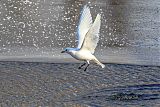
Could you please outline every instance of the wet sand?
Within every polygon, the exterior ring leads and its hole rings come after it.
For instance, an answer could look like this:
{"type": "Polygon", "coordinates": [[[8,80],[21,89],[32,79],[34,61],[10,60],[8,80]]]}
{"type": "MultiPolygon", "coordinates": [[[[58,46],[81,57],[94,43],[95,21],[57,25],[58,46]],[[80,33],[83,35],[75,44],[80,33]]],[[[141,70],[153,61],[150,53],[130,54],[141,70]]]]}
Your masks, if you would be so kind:
{"type": "Polygon", "coordinates": [[[106,68],[102,69],[96,65],[91,65],[87,71],[85,72],[82,70],[77,69],[80,64],[66,63],[51,63],[21,62],[0,62],[0,105],[3,107],[48,107],[109,107],[125,107],[123,106],[136,107],[142,106],[149,107],[160,107],[160,77],[159,70],[160,72],[160,67],[156,66],[147,66],[120,64],[106,64],[106,68]]]}

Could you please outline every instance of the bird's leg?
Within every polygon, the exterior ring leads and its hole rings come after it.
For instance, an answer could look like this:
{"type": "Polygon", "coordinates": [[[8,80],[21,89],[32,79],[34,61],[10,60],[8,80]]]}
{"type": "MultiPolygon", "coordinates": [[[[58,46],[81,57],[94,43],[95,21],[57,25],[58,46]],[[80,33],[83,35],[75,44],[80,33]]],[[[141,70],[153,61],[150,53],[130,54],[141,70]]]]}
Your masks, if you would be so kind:
{"type": "Polygon", "coordinates": [[[90,64],[88,60],[87,62],[87,65],[85,69],[83,70],[86,71],[90,64]]]}
{"type": "Polygon", "coordinates": [[[83,70],[86,71],[87,69],[90,64],[87,64],[86,68],[83,70]]]}
{"type": "Polygon", "coordinates": [[[81,69],[85,64],[86,66],[86,63],[84,63],[77,69],[81,69]]]}

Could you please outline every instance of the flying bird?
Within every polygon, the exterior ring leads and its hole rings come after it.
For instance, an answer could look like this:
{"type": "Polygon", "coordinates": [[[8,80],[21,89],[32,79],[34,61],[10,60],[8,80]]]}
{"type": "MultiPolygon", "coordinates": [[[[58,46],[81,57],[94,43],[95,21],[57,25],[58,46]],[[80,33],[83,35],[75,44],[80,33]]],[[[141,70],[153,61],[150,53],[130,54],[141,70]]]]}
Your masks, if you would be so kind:
{"type": "Polygon", "coordinates": [[[99,14],[98,13],[93,23],[89,7],[86,4],[83,9],[81,14],[79,23],[77,31],[78,43],[78,44],[77,48],[67,48],[60,53],[67,53],[71,55],[74,58],[81,61],[84,61],[84,65],[83,63],[79,68],[80,69],[87,64],[87,65],[84,70],[85,72],[90,64],[90,61],[92,61],[99,65],[103,68],[106,66],[100,62],[94,55],[95,49],[99,40],[99,34],[101,22],[101,15],[99,14]]]}

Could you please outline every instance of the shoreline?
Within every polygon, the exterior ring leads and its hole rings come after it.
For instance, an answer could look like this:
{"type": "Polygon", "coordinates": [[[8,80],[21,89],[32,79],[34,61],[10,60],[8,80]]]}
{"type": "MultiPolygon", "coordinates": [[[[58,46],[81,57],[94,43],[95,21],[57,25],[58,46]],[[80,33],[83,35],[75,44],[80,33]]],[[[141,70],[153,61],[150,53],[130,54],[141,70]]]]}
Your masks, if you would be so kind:
{"type": "MultiPolygon", "coordinates": [[[[151,48],[133,47],[120,47],[122,48],[115,47],[117,48],[112,47],[111,48],[103,49],[96,49],[95,54],[94,54],[100,62],[107,63],[125,64],[142,65],[151,65],[160,66],[160,59],[159,55],[160,53],[159,48],[151,48]]],[[[66,54],[60,54],[60,52],[64,49],[56,48],[47,48],[44,50],[43,48],[38,50],[36,50],[32,47],[24,48],[25,50],[23,51],[17,47],[14,47],[10,48],[5,48],[7,49],[5,50],[10,49],[10,51],[2,52],[0,54],[0,61],[13,61],[32,62],[38,62],[57,63],[80,63],[84,61],[79,61],[71,57],[70,55],[66,54]],[[14,51],[15,49],[16,51],[16,52],[14,51]],[[44,52],[45,50],[45,54],[44,52]]]]}
{"type": "MultiPolygon", "coordinates": [[[[81,61],[71,58],[73,57],[69,58],[60,58],[62,59],[58,58],[42,57],[38,57],[34,58],[36,57],[32,58],[34,57],[26,58],[21,58],[23,57],[19,58],[21,57],[17,58],[13,59],[15,58],[7,58],[1,59],[0,57],[0,62],[24,62],[28,63],[26,62],[31,63],[50,63],[48,64],[52,63],[57,64],[64,64],[62,63],[70,64],[74,64],[72,63],[79,64],[84,62],[82,61],[81,61]]],[[[148,63],[139,61],[138,63],[138,61],[134,62],[127,62],[126,64],[126,61],[118,61],[120,62],[111,61],[111,60],[107,62],[103,60],[99,60],[103,63],[106,64],[113,64],[128,65],[132,65],[147,66],[160,66],[159,62],[150,63],[150,64],[148,63]],[[158,64],[155,64],[156,63],[158,64]]],[[[91,60],[91,64],[94,64],[96,63],[93,63],[91,60]]]]}

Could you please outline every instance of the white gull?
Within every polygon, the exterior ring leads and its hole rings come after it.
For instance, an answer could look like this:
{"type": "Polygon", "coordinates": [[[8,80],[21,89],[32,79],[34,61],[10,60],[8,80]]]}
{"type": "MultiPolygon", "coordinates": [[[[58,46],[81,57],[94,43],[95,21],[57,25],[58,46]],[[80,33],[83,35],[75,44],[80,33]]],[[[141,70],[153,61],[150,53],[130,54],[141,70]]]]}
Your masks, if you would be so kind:
{"type": "MultiPolygon", "coordinates": [[[[93,55],[95,51],[95,49],[99,40],[99,34],[101,22],[101,18],[100,14],[97,14],[97,15],[94,22],[92,22],[92,19],[89,7],[86,5],[85,5],[82,12],[80,19],[80,20],[77,31],[78,35],[77,33],[78,39],[78,47],[76,48],[67,48],[63,51],[60,53],[67,53],[69,54],[76,59],[82,61],[87,62],[87,65],[84,70],[85,71],[86,71],[90,63],[90,61],[92,61],[99,65],[103,68],[106,66],[103,64],[93,55]]],[[[85,63],[83,64],[78,68],[81,69],[86,63],[85,63]]]]}

